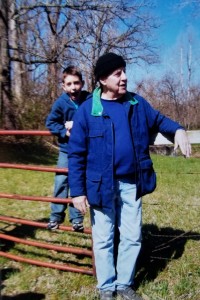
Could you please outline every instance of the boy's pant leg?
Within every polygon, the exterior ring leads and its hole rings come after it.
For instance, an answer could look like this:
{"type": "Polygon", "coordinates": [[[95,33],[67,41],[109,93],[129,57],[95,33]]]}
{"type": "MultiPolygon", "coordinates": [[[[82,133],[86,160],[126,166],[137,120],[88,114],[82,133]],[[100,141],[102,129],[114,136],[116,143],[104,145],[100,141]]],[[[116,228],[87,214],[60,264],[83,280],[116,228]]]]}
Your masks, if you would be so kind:
{"type": "MultiPolygon", "coordinates": [[[[54,197],[59,198],[64,198],[64,199],[68,197],[69,190],[68,181],[68,174],[66,174],[56,173],[55,177],[54,186],[54,197]]],[[[67,204],[51,203],[51,213],[50,220],[52,221],[56,221],[60,223],[64,222],[65,216],[65,211],[67,207],[67,204]]],[[[75,220],[76,221],[83,221],[83,217],[79,210],[75,208],[70,203],[69,208],[69,218],[71,222],[75,220]]],[[[58,158],[57,167],[62,168],[68,168],[68,154],[60,151],[59,154],[58,158]]]]}
{"type": "MultiPolygon", "coordinates": [[[[63,198],[63,199],[67,198],[68,194],[68,185],[67,187],[68,182],[67,177],[66,175],[57,173],[55,176],[54,187],[54,197],[59,198],[63,198]]],[[[51,213],[50,220],[53,221],[58,221],[56,222],[61,223],[64,221],[65,217],[65,211],[67,207],[67,204],[57,203],[51,203],[51,213]]]]}
{"type": "Polygon", "coordinates": [[[82,213],[70,203],[68,207],[69,219],[69,220],[71,223],[78,222],[83,222],[83,220],[84,218],[82,213]]]}

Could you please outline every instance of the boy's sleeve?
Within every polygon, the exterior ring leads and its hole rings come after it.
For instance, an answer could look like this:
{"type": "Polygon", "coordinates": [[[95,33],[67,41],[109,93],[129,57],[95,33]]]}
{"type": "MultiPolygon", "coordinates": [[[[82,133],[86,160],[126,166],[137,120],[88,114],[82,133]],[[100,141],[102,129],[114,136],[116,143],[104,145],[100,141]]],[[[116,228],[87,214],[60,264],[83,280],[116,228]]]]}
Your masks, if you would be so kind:
{"type": "Polygon", "coordinates": [[[64,123],[64,113],[63,108],[58,104],[60,103],[56,101],[53,105],[50,113],[47,117],[46,122],[46,126],[50,131],[53,134],[59,137],[63,137],[62,138],[66,137],[66,129],[64,123]]]}

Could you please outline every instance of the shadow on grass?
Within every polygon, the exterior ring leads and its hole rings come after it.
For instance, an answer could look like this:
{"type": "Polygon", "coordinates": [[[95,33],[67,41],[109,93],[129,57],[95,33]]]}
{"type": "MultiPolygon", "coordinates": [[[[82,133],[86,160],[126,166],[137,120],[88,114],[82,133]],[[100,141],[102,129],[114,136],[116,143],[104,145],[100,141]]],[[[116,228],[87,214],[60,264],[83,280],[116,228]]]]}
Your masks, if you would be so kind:
{"type": "MultiPolygon", "coordinates": [[[[58,251],[44,249],[43,253],[37,250],[42,248],[38,248],[33,246],[36,250],[30,249],[28,252],[28,254],[36,259],[43,261],[49,260],[55,263],[59,260],[60,264],[61,263],[78,267],[85,267],[92,268],[92,263],[84,261],[86,256],[82,254],[72,254],[74,258],[66,258],[61,256],[66,253],[62,252],[58,251]]],[[[20,225],[15,225],[15,228],[7,232],[7,226],[5,229],[1,229],[2,232],[11,236],[24,239],[30,239],[34,240],[37,228],[29,225],[22,224],[20,225]]],[[[8,252],[15,247],[16,243],[12,241],[2,239],[1,244],[1,250],[4,252],[8,252]]],[[[69,246],[69,243],[62,245],[67,247],[82,248],[78,243],[74,241],[69,246]]],[[[26,258],[27,250],[19,249],[19,248],[17,250],[19,255],[26,258]]],[[[52,244],[49,240],[47,243],[45,239],[41,239],[38,241],[53,245],[60,245],[59,242],[52,241],[52,244]]],[[[42,222],[46,223],[47,219],[39,219],[34,221],[42,222]]],[[[52,234],[59,234],[59,230],[57,231],[53,231],[52,234]]],[[[68,232],[64,233],[68,235],[68,232]]],[[[79,232],[79,237],[80,239],[80,234],[79,232]]],[[[73,237],[75,239],[77,238],[73,237]]],[[[45,230],[47,229],[42,229],[45,230]]]]}
{"type": "MultiPolygon", "coordinates": [[[[160,228],[153,224],[144,224],[143,227],[143,239],[141,252],[138,259],[135,282],[135,286],[136,288],[140,285],[142,281],[153,281],[158,275],[162,271],[167,267],[168,263],[172,260],[179,259],[183,255],[185,246],[188,240],[200,240],[200,232],[186,232],[182,230],[176,229],[170,228],[172,227],[160,228]]],[[[9,232],[9,234],[17,237],[26,238],[34,238],[35,234],[36,228],[26,225],[21,225],[9,232]]],[[[76,255],[76,260],[65,261],[65,259],[60,259],[61,262],[64,263],[87,267],[92,266],[86,262],[81,262],[82,258],[80,254],[80,260],[78,255],[76,255]]],[[[15,242],[6,241],[2,247],[2,251],[8,251],[14,247],[15,242]]],[[[34,253],[33,254],[31,250],[29,254],[38,255],[38,257],[43,258],[49,258],[54,261],[55,257],[50,257],[48,254],[34,253]]],[[[23,253],[23,250],[19,250],[19,252],[23,253]]]]}
{"type": "Polygon", "coordinates": [[[200,232],[187,232],[178,229],[174,229],[170,227],[160,228],[153,224],[145,224],[143,227],[143,237],[142,248],[138,259],[136,275],[135,284],[137,289],[139,284],[143,281],[153,281],[158,275],[162,271],[167,267],[168,263],[172,260],[179,259],[183,255],[185,246],[188,240],[200,240],[200,232]]]}
{"type": "Polygon", "coordinates": [[[50,149],[50,147],[46,146],[43,141],[34,137],[30,137],[28,140],[24,141],[19,139],[11,142],[12,141],[6,141],[2,140],[2,137],[0,137],[0,162],[14,163],[29,164],[36,164],[49,165],[56,164],[56,160],[58,155],[58,152],[54,149],[50,149]]]}
{"type": "MultiPolygon", "coordinates": [[[[19,273],[20,271],[19,269],[15,268],[3,268],[5,269],[0,269],[0,290],[1,290],[6,286],[2,283],[13,274],[15,273],[19,273]]],[[[0,298],[1,300],[1,296],[0,298]]]]}
{"type": "Polygon", "coordinates": [[[2,296],[1,300],[38,300],[45,299],[45,295],[40,293],[36,293],[28,292],[26,293],[22,293],[17,295],[11,296],[2,296]]]}
{"type": "MultiPolygon", "coordinates": [[[[33,238],[35,237],[35,233],[36,229],[35,227],[23,224],[24,225],[16,225],[15,228],[9,231],[5,230],[2,229],[1,231],[8,235],[13,236],[19,238],[33,238]]],[[[2,244],[1,247],[2,251],[7,252],[14,247],[15,243],[15,242],[7,240],[4,240],[4,245],[2,240],[1,242],[2,244]]]]}
{"type": "MultiPolygon", "coordinates": [[[[17,295],[8,296],[4,295],[3,294],[2,297],[0,293],[0,298],[2,300],[7,300],[11,299],[16,300],[38,300],[45,299],[45,295],[40,293],[27,292],[25,293],[21,293],[17,295]]],[[[13,268],[5,268],[0,271],[1,277],[1,286],[0,288],[3,289],[4,285],[4,283],[2,283],[14,273],[19,273],[20,271],[19,269],[13,268]]]]}

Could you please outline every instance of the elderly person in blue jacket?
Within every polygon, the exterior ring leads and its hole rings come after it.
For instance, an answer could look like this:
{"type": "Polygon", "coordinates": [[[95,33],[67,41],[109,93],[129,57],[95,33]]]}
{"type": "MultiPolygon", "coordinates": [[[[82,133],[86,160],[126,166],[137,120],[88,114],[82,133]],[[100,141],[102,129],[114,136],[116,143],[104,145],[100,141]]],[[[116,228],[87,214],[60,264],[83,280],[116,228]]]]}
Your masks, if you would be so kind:
{"type": "Polygon", "coordinates": [[[69,143],[69,184],[74,206],[84,214],[90,205],[94,255],[98,285],[97,286],[100,291],[100,299],[105,300],[114,299],[115,294],[120,299],[142,299],[133,289],[136,262],[141,246],[142,206],[141,196],[153,192],[156,186],[156,178],[149,152],[150,136],[158,132],[175,136],[175,143],[179,146],[186,157],[190,155],[191,150],[186,133],[182,126],[163,115],[158,111],[152,108],[146,100],[138,95],[127,91],[126,63],[122,56],[112,53],[108,53],[101,56],[97,61],[94,72],[100,87],[95,89],[91,97],[82,104],[75,116],[69,143]],[[117,259],[115,259],[114,238],[116,229],[119,229],[119,242],[117,252],[117,259]]]}
{"type": "MultiPolygon", "coordinates": [[[[63,92],[61,96],[55,101],[47,118],[46,123],[46,127],[50,130],[52,134],[58,137],[59,149],[59,153],[58,158],[57,167],[62,168],[68,168],[68,144],[70,132],[71,128],[73,124],[73,118],[75,113],[82,102],[86,99],[88,92],[82,90],[84,83],[81,72],[74,66],[69,66],[64,69],[62,76],[62,84],[63,92]]],[[[65,211],[68,205],[60,203],[51,203],[51,210],[50,219],[47,228],[50,230],[54,230],[58,228],[60,224],[64,221],[65,217],[65,211]]],[[[59,198],[66,198],[69,196],[68,179],[68,173],[56,173],[55,179],[54,192],[54,197],[59,198]]],[[[69,218],[75,231],[83,231],[83,216],[81,212],[70,204],[69,207],[69,218]]]]}

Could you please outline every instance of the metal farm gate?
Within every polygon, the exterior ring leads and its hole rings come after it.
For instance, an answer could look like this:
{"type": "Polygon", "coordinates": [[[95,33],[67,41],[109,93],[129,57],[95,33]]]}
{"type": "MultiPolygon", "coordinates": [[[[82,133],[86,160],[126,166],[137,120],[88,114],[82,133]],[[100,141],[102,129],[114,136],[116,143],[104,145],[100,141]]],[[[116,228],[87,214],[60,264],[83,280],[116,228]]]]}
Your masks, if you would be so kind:
{"type": "MultiPolygon", "coordinates": [[[[13,243],[18,243],[60,252],[70,253],[83,256],[91,257],[92,261],[92,269],[87,268],[75,267],[70,265],[47,262],[41,261],[42,260],[31,259],[9,253],[8,252],[0,251],[0,256],[13,260],[27,263],[39,266],[74,272],[90,275],[95,275],[95,270],[93,258],[93,251],[79,248],[62,246],[53,244],[19,238],[17,237],[2,233],[0,233],[0,238],[5,240],[15,242],[13,243]]],[[[50,197],[29,196],[16,194],[3,193],[2,194],[0,190],[0,199],[14,199],[17,201],[35,201],[65,203],[70,203],[72,202],[69,198],[65,199],[50,197]]],[[[40,172],[54,172],[61,173],[68,172],[68,169],[60,168],[47,167],[36,165],[15,164],[7,163],[0,163],[0,168],[10,168],[15,169],[28,170],[40,172]]],[[[47,228],[47,223],[31,220],[19,218],[9,217],[11,216],[0,215],[0,220],[7,223],[24,224],[29,226],[33,226],[39,228],[47,228]]],[[[0,130],[0,135],[21,135],[44,136],[51,136],[51,133],[48,131],[43,131],[33,130],[29,131],[23,130],[0,130]]],[[[59,225],[59,230],[72,232],[76,234],[70,226],[59,225]]],[[[91,228],[86,228],[83,233],[86,234],[91,235],[91,228]]]]}

